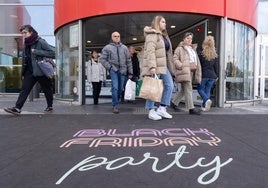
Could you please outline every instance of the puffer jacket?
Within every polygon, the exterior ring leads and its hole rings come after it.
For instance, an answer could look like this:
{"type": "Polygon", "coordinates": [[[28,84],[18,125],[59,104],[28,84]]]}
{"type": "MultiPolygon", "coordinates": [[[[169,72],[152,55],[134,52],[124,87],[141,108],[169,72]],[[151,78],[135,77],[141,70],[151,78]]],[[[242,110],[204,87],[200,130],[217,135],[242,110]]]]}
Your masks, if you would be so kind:
{"type": "Polygon", "coordinates": [[[125,75],[130,74],[132,75],[133,74],[133,70],[132,65],[130,54],[128,49],[125,45],[121,43],[117,44],[113,42],[111,42],[102,49],[102,52],[99,60],[102,65],[108,70],[112,69],[111,68],[115,71],[117,71],[119,70],[121,74],[125,75]]]}
{"type": "MultiPolygon", "coordinates": [[[[50,58],[54,59],[55,57],[55,53],[46,41],[40,37],[39,37],[37,41],[33,44],[31,45],[31,49],[35,49],[33,50],[35,51],[31,52],[32,72],[33,76],[44,76],[44,75],[37,63],[37,61],[43,60],[45,58],[50,58]]],[[[25,53],[26,48],[25,46],[23,51],[22,68],[22,76],[24,76],[28,65],[26,61],[26,56],[25,58],[26,51],[25,53]]]]}
{"type": "Polygon", "coordinates": [[[192,73],[190,69],[190,57],[188,51],[182,41],[177,48],[175,50],[173,58],[174,59],[175,69],[175,82],[179,83],[183,82],[192,81],[193,84],[198,84],[201,82],[202,74],[201,69],[201,65],[198,56],[196,52],[196,45],[192,45],[192,47],[195,51],[195,52],[197,59],[197,67],[196,71],[192,73]]]}
{"type": "Polygon", "coordinates": [[[152,68],[156,68],[157,74],[166,74],[166,69],[168,68],[171,74],[174,75],[174,65],[173,61],[172,48],[170,40],[168,37],[166,37],[170,44],[170,47],[166,56],[166,53],[164,41],[162,34],[156,30],[148,26],[147,25],[144,29],[145,42],[144,47],[144,57],[142,65],[142,71],[141,75],[143,76],[150,75],[150,69],[152,68]]]}
{"type": "Polygon", "coordinates": [[[96,82],[105,81],[106,79],[106,70],[102,65],[101,63],[96,62],[92,59],[87,62],[87,78],[88,82],[96,82]]]}

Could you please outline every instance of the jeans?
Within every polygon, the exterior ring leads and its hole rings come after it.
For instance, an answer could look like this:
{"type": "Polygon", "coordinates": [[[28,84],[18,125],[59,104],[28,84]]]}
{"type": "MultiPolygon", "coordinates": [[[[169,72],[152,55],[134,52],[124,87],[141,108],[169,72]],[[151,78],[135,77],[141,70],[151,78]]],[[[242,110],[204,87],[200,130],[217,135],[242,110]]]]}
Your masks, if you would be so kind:
{"type": "Polygon", "coordinates": [[[210,97],[211,89],[214,83],[214,79],[210,78],[202,78],[201,82],[202,83],[198,85],[197,88],[198,92],[201,97],[203,102],[202,103],[202,107],[205,107],[205,104],[208,99],[210,99],[210,97]]]}
{"type": "Polygon", "coordinates": [[[126,78],[127,77],[119,72],[121,71],[115,71],[112,69],[110,70],[110,74],[112,85],[112,104],[113,108],[118,106],[118,102],[120,98],[120,96],[122,92],[124,89],[124,85],[126,78]]]}
{"type": "MultiPolygon", "coordinates": [[[[167,68],[166,74],[162,74],[158,75],[159,79],[162,79],[164,87],[162,96],[160,104],[167,106],[169,106],[172,95],[173,88],[174,86],[172,77],[168,69],[167,68]]],[[[155,102],[150,100],[146,100],[145,107],[147,109],[151,109],[155,108],[154,103],[155,105],[155,102]]]]}

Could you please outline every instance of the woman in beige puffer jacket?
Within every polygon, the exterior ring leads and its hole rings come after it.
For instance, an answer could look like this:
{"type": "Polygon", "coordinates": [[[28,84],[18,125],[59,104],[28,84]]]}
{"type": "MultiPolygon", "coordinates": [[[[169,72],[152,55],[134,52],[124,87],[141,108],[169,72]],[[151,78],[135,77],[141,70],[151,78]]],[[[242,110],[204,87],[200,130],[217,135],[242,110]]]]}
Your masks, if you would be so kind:
{"type": "Polygon", "coordinates": [[[159,78],[163,80],[164,89],[163,92],[159,107],[155,110],[154,102],[150,100],[146,100],[145,108],[149,110],[149,116],[148,114],[149,119],[155,120],[159,120],[165,118],[171,119],[173,116],[166,112],[166,107],[170,105],[170,101],[172,96],[173,87],[174,87],[172,76],[174,72],[174,66],[173,61],[172,48],[171,43],[166,30],[166,22],[163,16],[155,16],[150,27],[146,26],[144,29],[145,42],[144,47],[144,58],[142,66],[142,76],[149,76],[158,75],[159,78]]]}
{"type": "Polygon", "coordinates": [[[171,105],[175,110],[178,109],[178,106],[183,97],[185,97],[185,103],[186,107],[189,111],[189,114],[198,115],[200,115],[200,110],[195,108],[193,103],[192,92],[192,83],[197,84],[201,83],[201,67],[199,59],[196,50],[197,45],[193,45],[192,42],[193,34],[189,32],[186,32],[182,41],[175,50],[173,58],[174,58],[175,69],[175,82],[180,83],[181,83],[181,87],[180,91],[176,93],[172,101],[171,105]],[[191,71],[190,64],[197,66],[195,71],[191,71]]]}

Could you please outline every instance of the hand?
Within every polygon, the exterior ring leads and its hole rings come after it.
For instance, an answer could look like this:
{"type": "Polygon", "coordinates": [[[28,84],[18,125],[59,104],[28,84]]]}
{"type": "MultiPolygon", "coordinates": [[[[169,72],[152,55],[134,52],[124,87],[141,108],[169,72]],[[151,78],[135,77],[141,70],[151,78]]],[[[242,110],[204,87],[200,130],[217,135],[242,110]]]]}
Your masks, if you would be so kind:
{"type": "Polygon", "coordinates": [[[156,69],[155,68],[151,68],[150,70],[150,74],[153,75],[157,74],[156,73],[156,69]]]}
{"type": "Polygon", "coordinates": [[[128,78],[131,79],[132,79],[133,75],[128,75],[128,78]]]}
{"type": "Polygon", "coordinates": [[[36,49],[31,49],[32,52],[36,51],[34,50],[36,49]]]}

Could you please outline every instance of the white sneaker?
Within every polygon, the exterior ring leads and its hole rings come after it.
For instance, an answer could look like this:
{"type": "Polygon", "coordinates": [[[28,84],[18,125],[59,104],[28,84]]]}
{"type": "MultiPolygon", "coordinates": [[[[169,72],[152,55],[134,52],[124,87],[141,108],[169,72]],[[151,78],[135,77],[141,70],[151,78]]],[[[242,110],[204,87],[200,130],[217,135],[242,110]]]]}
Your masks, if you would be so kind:
{"type": "Polygon", "coordinates": [[[170,114],[166,112],[166,107],[162,106],[159,106],[159,107],[156,112],[158,115],[164,118],[171,119],[172,118],[172,114],[171,116],[170,114]]]}
{"type": "Polygon", "coordinates": [[[202,111],[206,111],[206,108],[202,107],[201,108],[202,111]]]}
{"type": "Polygon", "coordinates": [[[154,109],[150,109],[152,110],[149,110],[149,116],[148,114],[149,119],[156,120],[161,120],[162,118],[162,117],[158,115],[154,109]]]}
{"type": "Polygon", "coordinates": [[[213,102],[209,99],[208,99],[205,104],[205,107],[206,111],[209,111],[211,107],[212,103],[213,102]]]}

